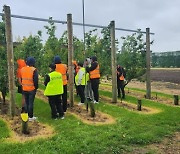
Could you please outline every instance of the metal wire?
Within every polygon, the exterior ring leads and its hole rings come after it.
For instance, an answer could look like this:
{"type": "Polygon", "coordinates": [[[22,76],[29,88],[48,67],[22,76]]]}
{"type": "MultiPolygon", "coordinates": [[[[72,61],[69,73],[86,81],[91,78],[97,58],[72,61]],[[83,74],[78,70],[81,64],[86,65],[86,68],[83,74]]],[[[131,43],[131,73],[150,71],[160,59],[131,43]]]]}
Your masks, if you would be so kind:
{"type": "MultiPolygon", "coordinates": [[[[50,20],[48,19],[33,17],[23,16],[19,15],[15,15],[11,14],[11,17],[15,18],[24,19],[31,20],[40,21],[47,22],[50,20]]],[[[144,31],[133,30],[129,29],[119,28],[115,28],[115,30],[130,32],[145,33],[146,35],[146,32],[144,31]]],[[[101,28],[106,28],[107,26],[98,25],[88,24],[84,24],[84,27],[88,27],[101,28]]],[[[55,23],[67,24],[67,21],[53,20],[51,20],[55,23]]],[[[83,23],[72,22],[73,25],[82,26],[83,26],[83,23]]],[[[0,16],[4,16],[4,13],[0,13],[0,16]]],[[[151,32],[151,33],[149,34],[154,35],[156,34],[151,32]]]]}

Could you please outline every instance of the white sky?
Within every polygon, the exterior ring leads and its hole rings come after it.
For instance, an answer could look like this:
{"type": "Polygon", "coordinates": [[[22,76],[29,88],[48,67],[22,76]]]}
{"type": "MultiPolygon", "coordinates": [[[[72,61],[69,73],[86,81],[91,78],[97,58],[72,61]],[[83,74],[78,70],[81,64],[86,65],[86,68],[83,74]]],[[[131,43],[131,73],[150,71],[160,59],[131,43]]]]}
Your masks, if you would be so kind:
{"type": "MultiPolygon", "coordinates": [[[[180,0],[114,0],[84,0],[85,4],[85,23],[89,24],[102,25],[106,26],[114,19],[116,27],[120,28],[131,29],[137,30],[139,28],[144,31],[148,26],[152,32],[156,34],[150,38],[155,41],[151,49],[154,52],[160,52],[180,50],[180,0]]],[[[73,22],[78,22],[82,23],[82,0],[19,0],[0,0],[0,13],[3,9],[3,5],[9,5],[11,8],[11,14],[44,18],[48,18],[51,16],[57,20],[66,21],[68,12],[72,14],[73,22]]],[[[47,38],[45,30],[43,26],[48,24],[44,22],[23,20],[21,19],[12,19],[13,33],[14,40],[19,36],[27,36],[32,33],[32,34],[36,34],[38,30],[43,30],[43,39],[47,38]]],[[[82,38],[83,34],[82,27],[78,26],[74,26],[73,29],[74,34],[79,38],[82,38]]],[[[60,37],[66,28],[66,25],[58,24],[57,27],[57,37],[60,37]]],[[[132,33],[127,33],[120,31],[116,31],[116,38],[120,40],[120,37],[132,33]]],[[[91,29],[86,28],[86,32],[91,29]]]]}

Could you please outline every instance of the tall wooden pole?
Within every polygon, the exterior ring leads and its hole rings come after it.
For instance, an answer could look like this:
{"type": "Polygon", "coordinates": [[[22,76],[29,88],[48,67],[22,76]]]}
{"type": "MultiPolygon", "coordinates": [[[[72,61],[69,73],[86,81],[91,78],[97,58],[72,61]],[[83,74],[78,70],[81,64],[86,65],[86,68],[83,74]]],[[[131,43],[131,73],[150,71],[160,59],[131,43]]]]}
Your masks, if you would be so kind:
{"type": "Polygon", "coordinates": [[[11,14],[10,7],[8,6],[4,6],[5,20],[6,37],[7,49],[7,54],[8,70],[8,76],[9,86],[10,102],[10,114],[13,118],[15,114],[15,87],[14,70],[14,61],[13,48],[12,33],[11,18],[11,14]]]}
{"type": "Polygon", "coordinates": [[[112,75],[112,101],[113,103],[117,103],[117,77],[116,64],[117,66],[116,62],[117,64],[116,60],[116,56],[115,41],[115,21],[111,21],[110,25],[110,29],[111,43],[111,59],[112,75]]]}
{"type": "Polygon", "coordinates": [[[150,28],[146,28],[146,98],[149,99],[151,98],[151,83],[150,68],[150,28]]]}
{"type": "Polygon", "coordinates": [[[72,62],[73,58],[73,35],[72,20],[72,14],[67,14],[67,22],[68,38],[68,66],[69,82],[69,99],[71,107],[73,107],[74,103],[74,97],[73,93],[74,81],[73,66],[72,62]]]}

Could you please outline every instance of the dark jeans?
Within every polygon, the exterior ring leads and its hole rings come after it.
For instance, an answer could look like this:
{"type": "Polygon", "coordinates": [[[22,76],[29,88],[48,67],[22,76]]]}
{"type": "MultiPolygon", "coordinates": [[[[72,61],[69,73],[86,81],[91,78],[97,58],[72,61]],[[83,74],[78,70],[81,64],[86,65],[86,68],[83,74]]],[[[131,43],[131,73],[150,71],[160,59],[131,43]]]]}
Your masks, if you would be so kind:
{"type": "Polygon", "coordinates": [[[84,91],[85,89],[85,85],[81,85],[77,86],[78,93],[80,97],[81,101],[81,103],[84,103],[85,101],[85,95],[84,91]]]}
{"type": "Polygon", "coordinates": [[[34,91],[23,91],[23,94],[25,98],[25,112],[27,112],[29,117],[32,118],[33,116],[34,101],[35,96],[36,94],[36,90],[32,90],[34,91]]]}
{"type": "Polygon", "coordinates": [[[65,116],[64,115],[64,114],[61,102],[61,95],[56,95],[54,96],[48,96],[49,104],[51,108],[51,117],[54,119],[58,117],[57,113],[59,113],[59,117],[65,116]]]}
{"type": "Polygon", "coordinates": [[[119,99],[121,96],[121,91],[122,93],[122,98],[125,98],[124,83],[124,81],[122,80],[118,80],[117,84],[118,94],[119,99]]]}
{"type": "Polygon", "coordinates": [[[62,95],[63,109],[65,113],[67,109],[67,85],[63,85],[64,91],[64,93],[62,95]]]}
{"type": "Polygon", "coordinates": [[[99,100],[99,90],[98,92],[99,86],[99,79],[91,79],[90,82],[91,80],[91,85],[94,96],[95,101],[98,102],[99,100]]]}

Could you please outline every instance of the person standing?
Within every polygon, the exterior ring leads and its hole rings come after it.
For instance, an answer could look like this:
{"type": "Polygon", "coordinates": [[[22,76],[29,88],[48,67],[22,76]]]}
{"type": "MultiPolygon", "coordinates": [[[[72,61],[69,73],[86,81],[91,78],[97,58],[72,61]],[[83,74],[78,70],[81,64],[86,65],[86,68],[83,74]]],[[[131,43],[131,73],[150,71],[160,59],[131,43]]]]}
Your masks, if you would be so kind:
{"type": "Polygon", "coordinates": [[[32,57],[28,57],[26,61],[27,66],[23,67],[21,70],[21,76],[22,86],[23,94],[25,98],[25,110],[28,114],[29,118],[29,121],[36,120],[37,116],[36,118],[33,113],[34,105],[34,101],[37,89],[38,89],[38,73],[36,68],[34,67],[35,63],[35,59],[32,57]]]}
{"type": "Polygon", "coordinates": [[[97,61],[97,57],[96,56],[92,56],[91,59],[91,65],[90,67],[86,67],[86,71],[89,73],[90,77],[91,84],[94,97],[94,103],[99,103],[99,91],[100,75],[100,69],[99,65],[97,61]]]}
{"type": "MultiPolygon", "coordinates": [[[[74,82],[75,80],[75,76],[76,76],[79,70],[79,68],[77,62],[75,60],[72,62],[74,66],[73,74],[74,72],[74,82]]],[[[76,82],[75,82],[74,83],[76,90],[77,97],[79,95],[78,92],[76,82]]]]}
{"type": "Polygon", "coordinates": [[[83,63],[79,62],[78,65],[79,69],[80,68],[78,72],[75,77],[75,81],[77,88],[79,96],[80,96],[81,102],[80,101],[78,105],[80,105],[84,104],[85,100],[85,93],[84,93],[86,82],[85,72],[85,68],[83,67],[83,63]]]}
{"type": "Polygon", "coordinates": [[[122,94],[122,99],[125,99],[125,90],[124,89],[125,85],[124,81],[126,76],[126,72],[125,72],[124,68],[119,65],[117,65],[117,84],[118,94],[118,98],[121,98],[121,92],[122,94]]]}
{"type": "Polygon", "coordinates": [[[62,119],[64,119],[64,112],[61,103],[61,96],[63,93],[63,83],[62,74],[58,72],[55,71],[56,66],[55,64],[49,64],[50,72],[52,72],[47,75],[46,76],[44,84],[46,87],[45,92],[44,90],[44,95],[48,97],[50,108],[51,106],[51,118],[53,119],[57,119],[58,117],[62,119]]]}
{"type": "MultiPolygon", "coordinates": [[[[90,76],[89,78],[89,73],[86,73],[86,77],[87,85],[85,87],[85,96],[87,100],[92,101],[94,100],[93,92],[91,87],[90,76]]],[[[84,66],[85,64],[85,68],[86,66],[91,67],[91,59],[90,58],[86,58],[85,62],[84,66]]]]}
{"type": "Polygon", "coordinates": [[[21,73],[21,69],[26,66],[26,64],[24,60],[22,59],[18,59],[17,62],[18,65],[16,77],[17,77],[17,82],[18,86],[17,84],[18,88],[18,93],[22,94],[21,105],[22,103],[22,110],[21,111],[22,113],[25,112],[25,98],[22,92],[22,88],[21,73]]]}
{"type": "Polygon", "coordinates": [[[64,112],[66,112],[67,108],[67,66],[66,64],[62,64],[61,61],[61,60],[59,56],[55,56],[54,59],[54,63],[56,66],[56,71],[62,74],[63,83],[64,93],[62,95],[63,109],[64,112]]]}

